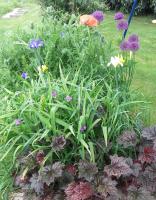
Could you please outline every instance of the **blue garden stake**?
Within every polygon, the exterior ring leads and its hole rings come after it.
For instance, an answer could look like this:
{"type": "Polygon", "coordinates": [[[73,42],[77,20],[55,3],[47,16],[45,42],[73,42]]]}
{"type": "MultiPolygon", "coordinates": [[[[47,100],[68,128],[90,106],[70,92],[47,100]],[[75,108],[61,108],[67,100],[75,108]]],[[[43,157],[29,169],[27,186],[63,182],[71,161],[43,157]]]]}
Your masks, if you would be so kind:
{"type": "MultiPolygon", "coordinates": [[[[137,4],[137,0],[134,0],[132,8],[130,15],[128,19],[128,28],[130,24],[135,11],[137,4]]],[[[123,35],[123,39],[125,39],[128,29],[126,30],[125,30],[123,35]]]]}

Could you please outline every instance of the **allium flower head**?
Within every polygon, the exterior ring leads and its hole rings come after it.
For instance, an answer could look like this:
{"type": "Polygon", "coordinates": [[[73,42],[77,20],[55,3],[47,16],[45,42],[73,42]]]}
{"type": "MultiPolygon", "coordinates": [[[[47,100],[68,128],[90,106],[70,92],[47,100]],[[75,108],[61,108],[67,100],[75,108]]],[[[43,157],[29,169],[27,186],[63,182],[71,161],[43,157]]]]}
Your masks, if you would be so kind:
{"type": "Polygon", "coordinates": [[[84,125],[80,128],[80,132],[82,132],[86,131],[87,127],[88,126],[84,125]]]}
{"type": "Polygon", "coordinates": [[[25,72],[24,71],[21,75],[21,76],[23,79],[27,79],[28,78],[28,74],[25,72]]]}
{"type": "Polygon", "coordinates": [[[82,15],[80,18],[80,23],[81,25],[85,25],[90,27],[94,27],[98,25],[98,23],[99,23],[97,19],[91,15],[82,15]]]}
{"type": "Polygon", "coordinates": [[[72,164],[67,166],[66,167],[66,171],[70,174],[74,176],[76,175],[77,171],[76,167],[74,167],[76,166],[72,164]]]}
{"type": "Polygon", "coordinates": [[[121,12],[117,12],[114,17],[115,20],[122,20],[124,18],[124,14],[121,12]]]}
{"type": "Polygon", "coordinates": [[[64,136],[57,136],[59,137],[55,137],[52,142],[52,146],[53,150],[58,151],[59,151],[63,150],[66,144],[66,138],[65,140],[64,136]]]}
{"type": "Polygon", "coordinates": [[[72,97],[70,96],[66,96],[65,100],[68,102],[72,101],[72,97]]]}
{"type": "Polygon", "coordinates": [[[18,126],[22,124],[22,120],[20,119],[16,119],[15,122],[16,126],[18,126]]]}
{"type": "Polygon", "coordinates": [[[110,63],[107,64],[107,66],[109,66],[113,65],[114,67],[121,66],[123,67],[123,65],[125,61],[122,56],[118,56],[120,55],[113,57],[111,57],[111,59],[110,63]]]}
{"type": "Polygon", "coordinates": [[[128,29],[128,22],[126,20],[122,20],[118,22],[117,27],[118,30],[123,30],[121,31],[126,30],[128,29]]]}
{"type": "Polygon", "coordinates": [[[123,51],[129,51],[130,49],[130,43],[127,41],[123,41],[120,45],[120,49],[123,51]]]}
{"type": "Polygon", "coordinates": [[[104,15],[102,11],[96,11],[92,13],[92,15],[98,22],[102,22],[104,19],[104,15]]]}
{"type": "Polygon", "coordinates": [[[57,96],[57,92],[56,91],[52,91],[51,96],[52,94],[52,97],[56,98],[57,96]]]}
{"type": "Polygon", "coordinates": [[[92,197],[93,193],[93,190],[91,186],[88,182],[74,182],[70,184],[69,184],[65,191],[65,192],[67,196],[67,200],[86,200],[91,197],[92,197]]]}
{"type": "Polygon", "coordinates": [[[30,44],[29,42],[29,47],[33,49],[37,48],[42,47],[44,46],[44,42],[40,39],[36,40],[31,40],[30,44]]]}
{"type": "Polygon", "coordinates": [[[139,37],[135,34],[131,35],[130,35],[128,39],[129,42],[139,42],[139,37]]]}
{"type": "Polygon", "coordinates": [[[138,42],[134,42],[130,43],[130,48],[129,46],[130,50],[130,51],[135,52],[139,50],[140,46],[138,42]]]}

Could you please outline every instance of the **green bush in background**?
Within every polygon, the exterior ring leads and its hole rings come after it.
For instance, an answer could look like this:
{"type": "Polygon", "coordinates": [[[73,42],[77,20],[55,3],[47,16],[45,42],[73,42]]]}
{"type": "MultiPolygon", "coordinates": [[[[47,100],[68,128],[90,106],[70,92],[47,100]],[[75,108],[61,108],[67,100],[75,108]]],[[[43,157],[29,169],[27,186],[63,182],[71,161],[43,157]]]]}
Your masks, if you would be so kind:
{"type": "MultiPolygon", "coordinates": [[[[136,14],[154,14],[152,13],[156,14],[156,0],[139,0],[138,3],[138,5],[136,9],[136,14]]],[[[113,9],[119,10],[119,9],[125,12],[125,13],[129,13],[132,7],[133,1],[135,0],[124,1],[126,0],[108,0],[106,1],[112,10],[113,9]]]]}

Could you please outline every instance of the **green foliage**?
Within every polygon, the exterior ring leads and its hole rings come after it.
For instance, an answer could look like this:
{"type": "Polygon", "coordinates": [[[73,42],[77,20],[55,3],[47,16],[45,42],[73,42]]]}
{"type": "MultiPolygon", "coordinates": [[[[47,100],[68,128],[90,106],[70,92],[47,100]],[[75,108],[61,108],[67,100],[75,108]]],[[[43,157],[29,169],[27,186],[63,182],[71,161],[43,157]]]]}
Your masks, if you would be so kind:
{"type": "Polygon", "coordinates": [[[77,13],[77,11],[82,12],[89,11],[87,12],[93,11],[97,9],[102,9],[102,10],[106,8],[106,6],[104,2],[100,0],[39,0],[39,1],[43,7],[53,6],[56,9],[62,10],[70,12],[76,11],[77,13]]]}
{"type": "MultiPolygon", "coordinates": [[[[153,13],[156,14],[156,0],[139,0],[138,3],[138,5],[136,9],[136,14],[145,14],[149,13],[149,14],[153,13]]],[[[111,7],[116,9],[117,10],[121,9],[122,10],[127,13],[129,13],[132,7],[133,1],[133,0],[128,1],[122,0],[114,0],[110,1],[111,0],[107,1],[108,3],[111,7]]]]}

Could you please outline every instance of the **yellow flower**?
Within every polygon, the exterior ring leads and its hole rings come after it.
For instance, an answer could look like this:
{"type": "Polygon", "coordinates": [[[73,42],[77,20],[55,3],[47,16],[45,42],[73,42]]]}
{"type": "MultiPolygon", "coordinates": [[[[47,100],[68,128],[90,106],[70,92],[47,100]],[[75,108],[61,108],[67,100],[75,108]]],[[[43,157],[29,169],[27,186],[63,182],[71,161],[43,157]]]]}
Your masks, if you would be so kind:
{"type": "Polygon", "coordinates": [[[48,67],[45,65],[41,65],[43,66],[38,67],[38,70],[42,72],[43,72],[43,73],[48,71],[48,67]]]}
{"type": "Polygon", "coordinates": [[[123,65],[125,61],[125,59],[124,61],[122,54],[121,56],[117,55],[119,56],[111,57],[111,61],[106,65],[108,66],[113,65],[114,67],[121,66],[123,67],[123,65]]]}

